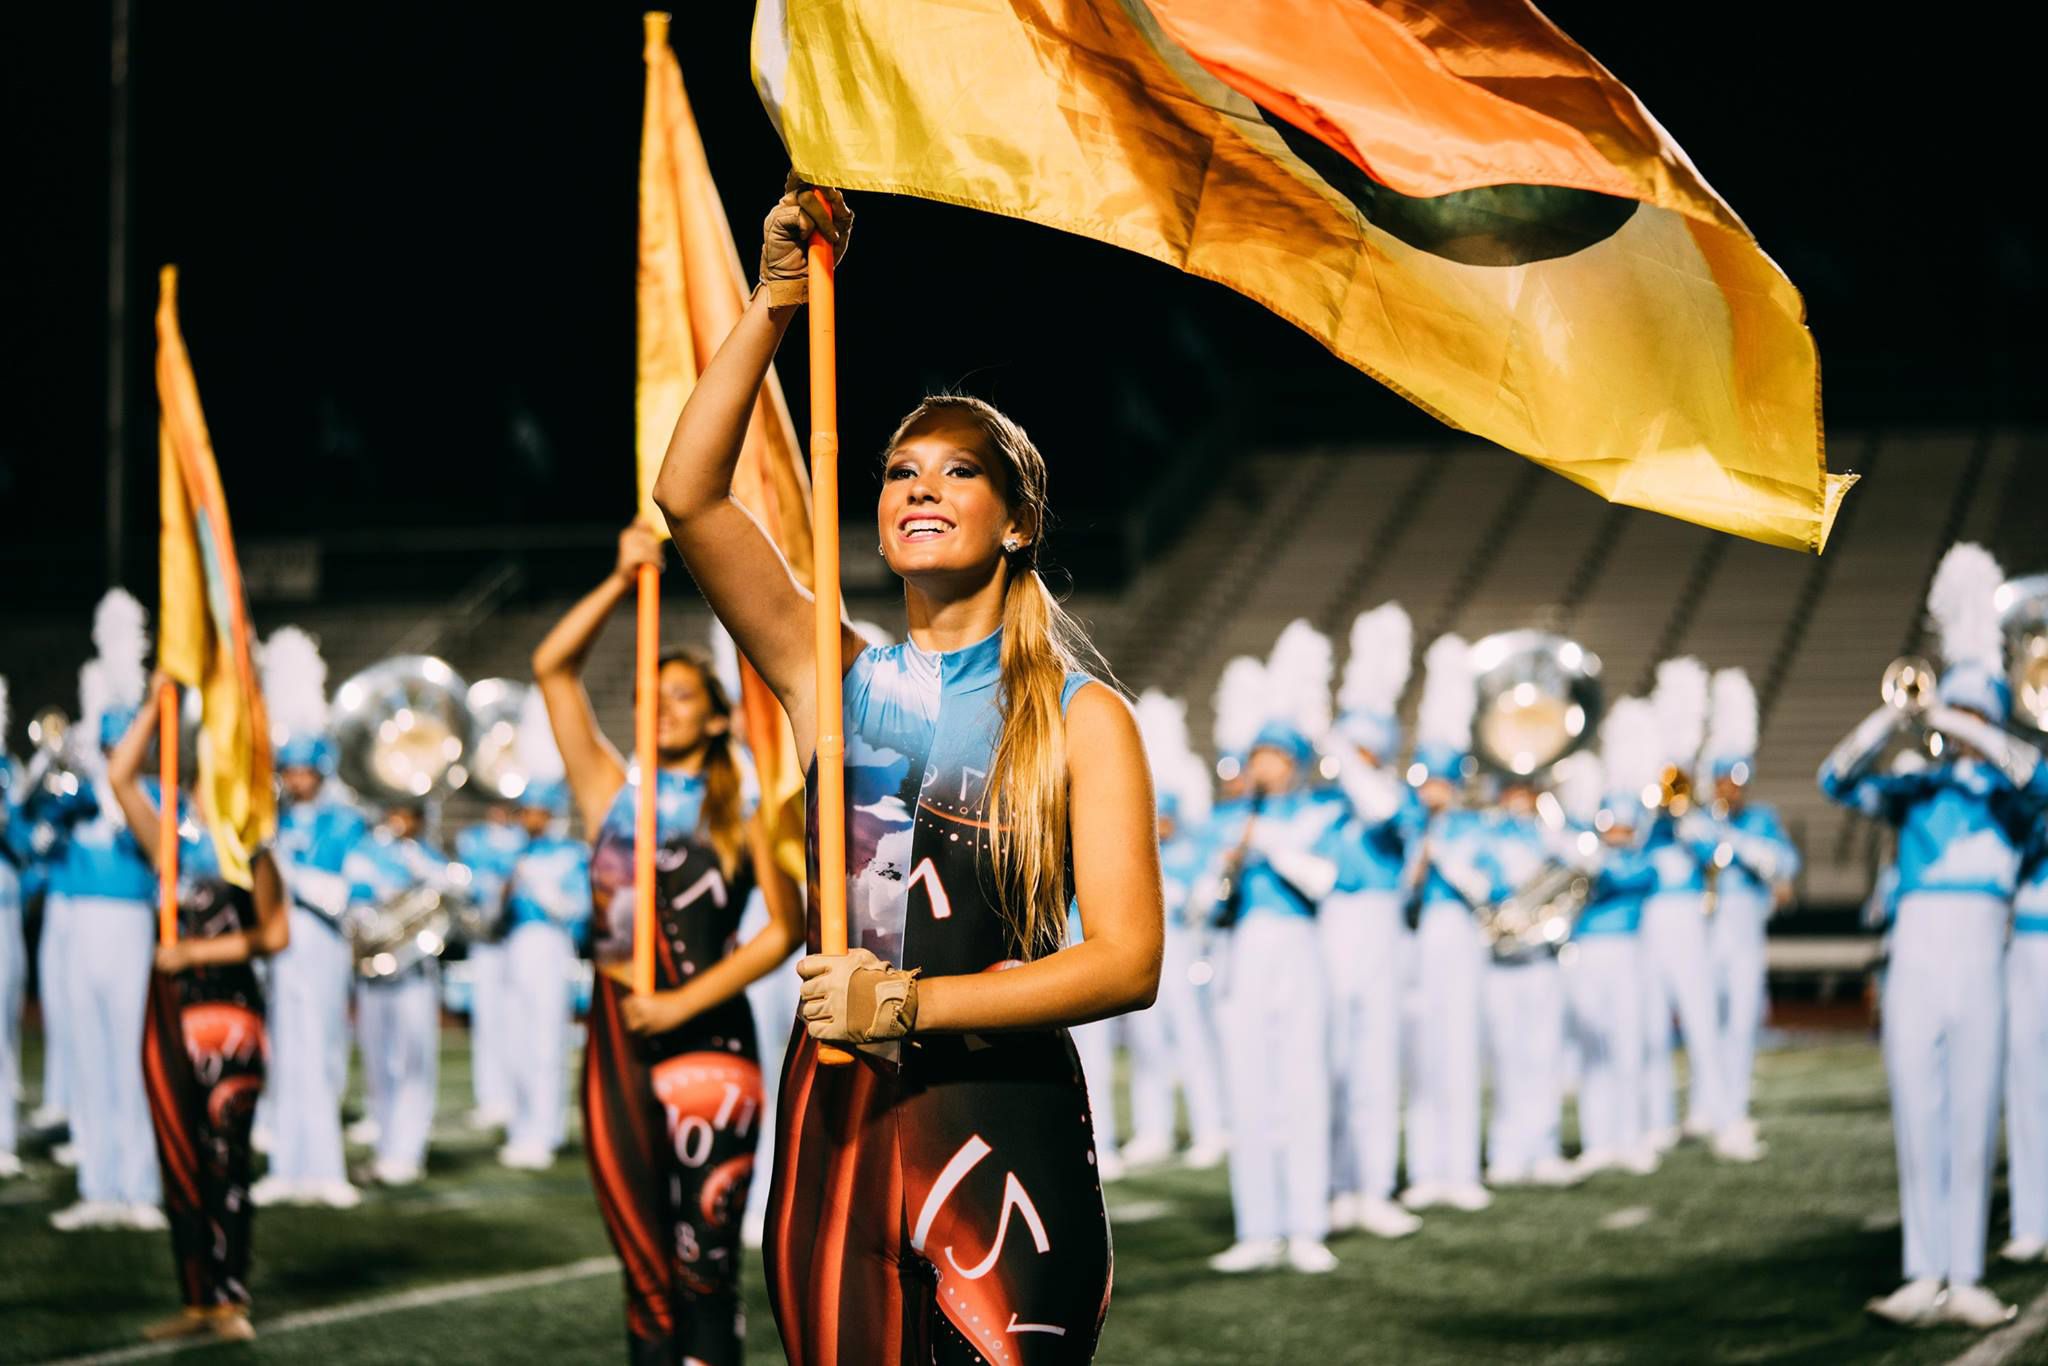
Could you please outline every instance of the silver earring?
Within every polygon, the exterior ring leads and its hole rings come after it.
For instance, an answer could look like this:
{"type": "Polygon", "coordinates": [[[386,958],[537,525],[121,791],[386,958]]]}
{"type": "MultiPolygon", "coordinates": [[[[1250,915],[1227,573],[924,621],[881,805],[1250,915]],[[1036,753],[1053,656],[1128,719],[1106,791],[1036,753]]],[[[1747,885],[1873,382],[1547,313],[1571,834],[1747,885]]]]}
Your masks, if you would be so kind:
{"type": "Polygon", "coordinates": [[[882,543],[878,541],[878,547],[877,545],[878,554],[885,555],[885,547],[882,543]]]}
{"type": "Polygon", "coordinates": [[[1019,548],[1020,543],[1015,537],[1005,539],[1003,543],[1005,551],[1011,553],[1015,553],[1019,548]]]}

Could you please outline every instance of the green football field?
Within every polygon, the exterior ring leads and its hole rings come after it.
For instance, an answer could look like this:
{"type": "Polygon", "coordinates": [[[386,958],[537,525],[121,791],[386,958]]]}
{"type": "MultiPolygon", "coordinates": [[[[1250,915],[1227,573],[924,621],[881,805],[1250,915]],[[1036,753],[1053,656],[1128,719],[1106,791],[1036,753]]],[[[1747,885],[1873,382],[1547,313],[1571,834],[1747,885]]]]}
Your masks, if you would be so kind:
{"type": "MultiPolygon", "coordinates": [[[[1682,1149],[1652,1178],[1606,1176],[1572,1192],[1504,1192],[1484,1215],[1434,1214],[1420,1235],[1393,1245],[1353,1234],[1334,1242],[1343,1265],[1322,1279],[1280,1273],[1227,1280],[1206,1272],[1202,1259],[1229,1241],[1229,1210],[1223,1174],[1172,1171],[1137,1177],[1112,1188],[1117,1285],[1098,1360],[1111,1363],[1528,1362],[1942,1363],[1968,1352],[1981,1340],[1956,1330],[1904,1333],[1866,1319],[1861,1304],[1898,1281],[1898,1235],[1888,1119],[1880,1060],[1868,1040],[1842,1035],[1809,1038],[1762,1059],[1759,1114],[1773,1152],[1755,1168],[1720,1167],[1695,1148],[1682,1149]]],[[[619,1283],[575,1150],[544,1174],[507,1173],[492,1161],[493,1143],[458,1127],[468,1094],[466,1036],[447,1031],[441,1117],[426,1183],[400,1192],[372,1192],[358,1211],[267,1210],[258,1217],[255,1283],[260,1340],[250,1346],[202,1348],[220,1359],[323,1362],[617,1362],[623,1355],[619,1283]]],[[[0,1186],[0,1362],[42,1361],[130,1348],[140,1324],[176,1308],[166,1236],[132,1233],[54,1234],[45,1217],[72,1194],[70,1179],[32,1149],[29,1177],[0,1186]]],[[[781,1361],[756,1266],[748,1264],[751,1361],[781,1361]]],[[[2047,1312],[1988,1342],[1992,1361],[2048,1361],[2048,1336],[2028,1336],[2047,1312]]],[[[1992,1287],[2024,1306],[2048,1289],[2048,1268],[1993,1269],[1992,1287]]],[[[2001,1189],[1993,1236],[2005,1226],[2001,1189]]]]}

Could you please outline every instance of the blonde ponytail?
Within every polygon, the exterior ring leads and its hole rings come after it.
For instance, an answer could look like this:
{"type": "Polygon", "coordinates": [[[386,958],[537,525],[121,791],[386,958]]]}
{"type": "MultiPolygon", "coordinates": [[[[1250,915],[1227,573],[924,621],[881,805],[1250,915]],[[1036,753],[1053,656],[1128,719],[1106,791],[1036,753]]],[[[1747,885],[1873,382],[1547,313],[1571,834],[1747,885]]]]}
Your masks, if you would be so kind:
{"type": "Polygon", "coordinates": [[[1057,603],[1036,567],[1047,522],[1045,461],[1020,425],[977,397],[941,394],[928,398],[901,422],[886,449],[891,450],[921,421],[937,413],[966,417],[981,430],[1003,476],[1006,501],[1016,521],[1031,532],[1030,539],[1007,553],[1000,676],[1002,727],[986,783],[990,857],[1000,906],[1024,957],[1037,957],[1063,944],[1067,922],[1070,840],[1066,737],[1062,697],[1069,674],[1082,671],[1113,685],[1113,677],[1079,624],[1057,603]]]}

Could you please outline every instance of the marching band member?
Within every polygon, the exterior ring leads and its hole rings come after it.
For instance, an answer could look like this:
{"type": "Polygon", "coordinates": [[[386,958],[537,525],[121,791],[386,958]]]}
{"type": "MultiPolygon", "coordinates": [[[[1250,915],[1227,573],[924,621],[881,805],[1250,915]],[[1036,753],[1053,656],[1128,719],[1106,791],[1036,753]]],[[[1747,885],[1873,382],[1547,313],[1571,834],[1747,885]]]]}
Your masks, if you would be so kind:
{"type": "Polygon", "coordinates": [[[2011,1235],[2000,1256],[2015,1262],[2039,1261],[2048,1255],[2048,821],[2035,822],[2014,904],[2013,938],[2007,953],[2006,1116],[2011,1235]]]}
{"type": "Polygon", "coordinates": [[[1874,1314],[1906,1326],[1949,1321],[1983,1329],[2005,1323],[2016,1313],[1981,1284],[2000,1095],[2006,933],[2024,845],[2048,800],[2048,772],[2036,750],[2003,732],[2008,696],[1994,595],[2004,575],[1981,546],[1951,546],[1935,574],[1928,601],[1946,662],[1934,703],[1916,714],[1911,703],[1880,706],[1837,746],[1820,768],[1819,785],[1830,798],[1898,828],[1896,914],[1884,1000],[1884,1047],[1898,1150],[1906,1284],[1868,1306],[1874,1314]],[[1917,721],[1944,740],[1940,759],[1916,773],[1878,773],[1877,760],[1889,741],[1917,721]]]}
{"type": "MultiPolygon", "coordinates": [[[[375,1127],[373,1175],[380,1184],[400,1187],[422,1179],[437,1095],[440,1002],[439,959],[429,955],[391,976],[360,979],[356,988],[357,1031],[371,1121],[375,1127]]],[[[400,801],[388,807],[382,821],[348,854],[344,867],[353,907],[382,905],[423,884],[466,885],[467,871],[424,840],[425,812],[420,804],[400,801]]]]}
{"type": "Polygon", "coordinates": [[[1267,661],[1263,716],[1244,764],[1249,790],[1216,812],[1214,836],[1231,890],[1221,914],[1231,934],[1230,960],[1218,1015],[1232,1124],[1229,1169],[1237,1241],[1208,1264],[1229,1274],[1286,1265],[1309,1274],[1327,1273],[1337,1262],[1327,1248],[1330,1150],[1328,1025],[1315,923],[1318,906],[1335,890],[1356,890],[1362,857],[1349,837],[1350,807],[1339,789],[1313,786],[1318,766],[1316,739],[1329,731],[1332,660],[1330,642],[1301,620],[1285,628],[1267,661]]]}
{"type": "Polygon", "coordinates": [[[1487,1208],[1492,1199],[1480,1181],[1481,997],[1488,954],[1472,912],[1492,891],[1484,868],[1485,818],[1461,802],[1476,702],[1475,680],[1465,640],[1446,634],[1429,646],[1410,778],[1430,816],[1426,832],[1409,856],[1408,884],[1422,905],[1416,933],[1418,993],[1425,1015],[1416,1025],[1415,1069],[1408,1112],[1408,1185],[1401,1202],[1413,1211],[1444,1204],[1469,1213],[1487,1208]]]}
{"type": "Polygon", "coordinates": [[[1419,834],[1424,818],[1420,804],[1395,767],[1402,739],[1396,708],[1412,671],[1412,626],[1404,609],[1390,602],[1354,619],[1334,732],[1340,780],[1357,816],[1350,832],[1364,855],[1358,889],[1333,893],[1324,903],[1317,926],[1330,1001],[1330,1058],[1334,1087],[1331,1224],[1338,1232],[1356,1227],[1383,1238],[1404,1237],[1420,1229],[1421,1220],[1393,1200],[1400,1149],[1401,1026],[1406,900],[1402,885],[1407,843],[1419,834]]]}
{"type": "Polygon", "coordinates": [[[82,726],[97,745],[77,756],[90,778],[62,796],[39,792],[31,801],[50,868],[44,936],[58,939],[46,962],[46,1002],[55,1006],[50,1031],[62,1037],[64,1083],[79,1160],[79,1202],[51,1216],[60,1231],[94,1227],[164,1228],[157,1164],[138,1048],[155,934],[155,878],[106,783],[103,754],[119,740],[143,703],[147,613],[132,596],[116,588],[100,600],[92,633],[99,656],[81,671],[82,726]]]}
{"type": "Polygon", "coordinates": [[[500,1162],[515,1169],[546,1170],[564,1141],[567,1043],[573,1014],[569,976],[589,927],[591,904],[589,848],[569,834],[570,796],[541,695],[528,691],[516,738],[518,761],[528,780],[516,810],[526,844],[511,866],[505,892],[504,955],[510,1100],[506,1143],[498,1154],[500,1162]]]}
{"type": "Polygon", "coordinates": [[[700,1360],[715,1366],[737,1366],[744,1351],[744,1323],[738,1284],[741,1226],[759,1133],[763,1086],[745,986],[785,961],[799,943],[801,913],[792,882],[777,869],[732,743],[733,705],[709,659],[694,649],[665,652],[657,673],[657,888],[656,991],[633,995],[630,974],[635,939],[634,838],[640,772],[628,768],[599,728],[580,676],[610,613],[632,593],[639,565],[662,565],[662,543],[637,524],[621,534],[615,572],[567,613],[537,648],[532,664],[581,829],[591,840],[592,955],[597,966],[582,1083],[586,1149],[601,1214],[624,1266],[629,1353],[635,1362],[700,1360]],[[737,943],[739,917],[757,882],[768,899],[769,920],[751,939],[737,943]]]}
{"type": "Polygon", "coordinates": [[[278,832],[273,853],[288,896],[289,943],[271,960],[270,1060],[266,1116],[272,1125],[267,1173],[251,1191],[256,1204],[305,1203],[348,1209],[360,1203],[360,1192],[347,1180],[341,1123],[342,1089],[346,1073],[350,988],[355,974],[342,924],[351,891],[343,869],[349,854],[368,836],[365,819],[330,783],[336,760],[328,731],[325,664],[312,637],[294,626],[273,632],[261,651],[263,691],[276,742],[275,757],[281,795],[278,832]]]}
{"type": "MultiPolygon", "coordinates": [[[[1560,1142],[1565,1015],[1564,986],[1555,954],[1545,949],[1511,961],[1488,953],[1483,998],[1494,1098],[1487,1140],[1487,1183],[1567,1186],[1577,1179],[1576,1169],[1563,1158],[1560,1142]]],[[[1480,871],[1490,882],[1489,902],[1500,903],[1543,873],[1553,860],[1546,831],[1536,816],[1536,783],[1525,775],[1507,774],[1494,780],[1498,787],[1496,802],[1481,814],[1480,871]]]]}
{"type": "Polygon", "coordinates": [[[804,958],[800,1026],[786,1069],[766,1248],[771,1300],[794,1366],[841,1361],[1082,1361],[1092,1355],[1110,1292],[1108,1232],[1069,1025],[1150,1005],[1157,991],[1163,918],[1149,774],[1128,706],[1079,667],[1095,653],[1053,600],[1036,568],[1045,515],[1045,462],[1018,424],[980,400],[935,396],[911,412],[886,444],[877,519],[885,562],[904,581],[911,642],[872,650],[846,630],[841,695],[816,695],[813,611],[759,528],[729,496],[736,458],[775,348],[804,291],[804,244],[815,228],[842,247],[847,221],[836,192],[798,198],[798,183],[769,216],[762,287],[691,393],[654,490],[694,578],[791,716],[800,754],[814,750],[822,708],[845,712],[850,952],[804,958]],[[880,1045],[845,1066],[821,1066],[816,1049],[822,1043],[880,1045]],[[1069,899],[1068,867],[1087,939],[1060,948],[1069,899]]]}
{"type": "Polygon", "coordinates": [[[1723,1156],[1745,1158],[1764,1154],[1750,1112],[1755,1053],[1764,1013],[1766,980],[1765,925],[1774,910],[1788,901],[1801,861],[1773,806],[1749,800],[1757,743],[1757,701],[1747,675],[1740,669],[1717,670],[1712,680],[1712,718],[1705,755],[1714,794],[1710,807],[1693,809],[1680,823],[1703,828],[1689,839],[1713,848],[1714,907],[1709,929],[1723,1056],[1723,1084],[1729,1121],[1716,1141],[1723,1156]]]}
{"type": "Polygon", "coordinates": [[[1593,846],[1573,862],[1593,875],[1586,904],[1574,926],[1566,980],[1573,1033],[1580,1059],[1579,1115],[1581,1136],[1580,1172],[1588,1176],[1614,1167],[1644,1175],[1656,1171],[1660,1156],[1644,1130],[1642,1024],[1644,966],[1638,941],[1643,900],[1657,884],[1656,871],[1638,836],[1644,815],[1643,792],[1659,781],[1663,766],[1655,709],[1645,699],[1625,698],[1612,705],[1601,727],[1602,755],[1574,754],[1559,764],[1558,788],[1582,851],[1590,834],[1593,846]]]}
{"type": "Polygon", "coordinates": [[[20,1024],[26,984],[26,949],[23,924],[25,889],[21,873],[27,850],[14,809],[19,798],[18,770],[6,747],[9,719],[7,679],[0,675],[0,1180],[19,1176],[23,1170],[17,1153],[20,1082],[20,1024]]]}
{"type": "MultiPolygon", "coordinates": [[[[253,1123],[267,1058],[264,996],[252,963],[285,948],[290,930],[280,872],[267,849],[254,854],[251,889],[237,888],[222,878],[214,843],[196,823],[183,822],[179,831],[178,938],[156,946],[141,1050],[184,1311],[143,1329],[144,1337],[157,1340],[209,1334],[227,1342],[251,1340],[249,1276],[254,1203],[250,1198],[253,1123]]],[[[157,730],[157,708],[145,705],[109,758],[108,783],[144,856],[159,863],[158,799],[145,789],[140,772],[157,730]]],[[[149,695],[168,681],[158,676],[149,695]]]]}
{"type": "MultiPolygon", "coordinates": [[[[466,957],[471,986],[470,1032],[474,1107],[465,1119],[469,1127],[484,1130],[508,1127],[513,1108],[513,1071],[518,1065],[512,1040],[520,1025],[511,1015],[506,944],[500,939],[472,939],[466,957]]],[[[487,807],[485,818],[463,829],[455,838],[455,858],[470,870],[472,892],[480,906],[488,908],[486,920],[509,928],[503,917],[510,874],[530,838],[519,811],[532,805],[522,792],[522,805],[493,800],[487,807]]]]}
{"type": "MultiPolygon", "coordinates": [[[[1717,1026],[1706,924],[1706,870],[1714,851],[1685,837],[1673,812],[1664,812],[1650,822],[1646,844],[1659,875],[1659,886],[1644,904],[1640,936],[1645,965],[1646,1126],[1653,1142],[1666,1151],[1679,1140],[1672,1047],[1673,1014],[1690,1062],[1690,1092],[1684,1131],[1713,1139],[1718,1156],[1731,1160],[1755,1160],[1756,1152],[1733,1140],[1723,1084],[1725,1056],[1717,1026]]],[[[1659,663],[1652,698],[1664,742],[1667,769],[1691,780],[1705,736],[1710,680],[1699,660],[1682,657],[1659,663]]]]}
{"type": "MultiPolygon", "coordinates": [[[[1166,922],[1159,1002],[1132,1019],[1150,1018],[1163,1036],[1155,1069],[1164,1094],[1165,1130],[1170,1139],[1175,1084],[1187,1111],[1191,1142],[1181,1161],[1190,1168],[1207,1169],[1223,1161],[1229,1144],[1217,1047],[1205,976],[1209,970],[1201,951],[1203,908],[1196,901],[1210,855],[1204,831],[1212,810],[1210,767],[1189,746],[1183,703],[1153,690],[1140,696],[1135,712],[1153,772],[1159,815],[1159,835],[1166,922]]],[[[1138,1104],[1134,1074],[1134,1109],[1139,1137],[1146,1133],[1146,1106],[1138,1104]]],[[[1133,1074],[1147,1071],[1145,1052],[1133,1044],[1133,1074]]],[[[1135,1139],[1125,1156],[1135,1162],[1145,1155],[1135,1139]]]]}

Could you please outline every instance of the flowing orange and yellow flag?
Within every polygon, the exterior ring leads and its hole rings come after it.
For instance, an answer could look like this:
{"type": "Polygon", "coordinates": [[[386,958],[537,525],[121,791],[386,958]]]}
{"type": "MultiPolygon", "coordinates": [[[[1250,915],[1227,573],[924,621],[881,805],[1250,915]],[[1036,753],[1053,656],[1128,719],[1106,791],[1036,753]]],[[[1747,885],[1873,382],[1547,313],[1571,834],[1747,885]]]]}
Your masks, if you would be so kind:
{"type": "MultiPolygon", "coordinates": [[[[637,446],[644,517],[657,529],[665,525],[650,499],[653,477],[700,370],[739,319],[749,296],[747,281],[669,42],[669,15],[651,12],[645,16],[646,85],[640,172],[637,446]]],[[[779,383],[771,370],[748,428],[735,475],[734,494],[759,522],[800,581],[808,587],[812,576],[808,475],[779,383]]],[[[742,656],[742,708],[778,862],[800,883],[804,878],[804,780],[788,721],[763,680],[742,656]]]]}
{"type": "Polygon", "coordinates": [[[159,665],[178,682],[199,692],[202,705],[197,797],[225,878],[241,886],[251,885],[250,861],[256,850],[275,834],[276,804],[268,723],[253,658],[248,610],[221,481],[177,313],[177,274],[168,266],[161,271],[157,329],[156,375],[160,413],[160,562],[159,665]]]}
{"type": "Polygon", "coordinates": [[[1445,422],[1497,442],[1609,498],[1769,543],[1819,552],[1852,476],[1828,472],[1820,422],[1817,356],[1796,290],[1630,91],[1523,0],[861,0],[759,0],[752,41],[755,82],[800,174],[818,183],[915,195],[1028,219],[1143,253],[1248,295],[1445,422]]]}

